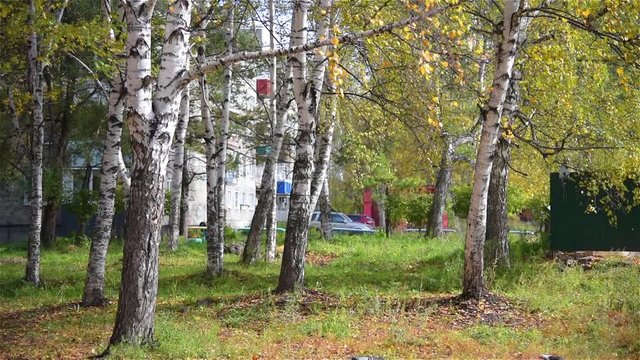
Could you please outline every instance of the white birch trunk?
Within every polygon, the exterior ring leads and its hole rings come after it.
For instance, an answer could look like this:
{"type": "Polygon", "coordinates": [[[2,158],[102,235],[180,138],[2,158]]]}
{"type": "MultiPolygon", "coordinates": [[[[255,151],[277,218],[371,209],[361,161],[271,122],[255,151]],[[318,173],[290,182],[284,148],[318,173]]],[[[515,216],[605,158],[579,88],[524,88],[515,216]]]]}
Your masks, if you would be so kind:
{"type": "Polygon", "coordinates": [[[266,223],[267,235],[266,239],[265,260],[268,262],[272,262],[276,260],[277,237],[277,177],[273,176],[272,186],[273,190],[270,198],[267,205],[268,211],[266,223]]]}
{"type": "MultiPolygon", "coordinates": [[[[249,234],[243,251],[242,262],[246,264],[250,264],[258,261],[259,251],[259,246],[261,239],[261,229],[267,218],[268,213],[273,211],[273,207],[272,201],[275,202],[275,187],[277,163],[282,146],[284,135],[284,130],[291,97],[290,93],[292,81],[292,72],[290,67],[285,82],[283,82],[278,95],[276,115],[277,120],[273,132],[271,143],[271,151],[266,160],[261,180],[260,192],[257,205],[252,220],[249,234]]],[[[268,242],[267,249],[267,254],[273,252],[271,256],[275,257],[275,242],[268,242]]]]}
{"type": "MultiPolygon", "coordinates": [[[[304,267],[309,225],[309,219],[311,215],[311,181],[314,170],[314,154],[316,119],[324,75],[324,70],[319,70],[317,65],[309,82],[307,79],[306,54],[301,53],[294,56],[293,70],[294,76],[294,95],[296,100],[298,117],[298,133],[296,139],[296,159],[294,165],[292,191],[290,197],[290,207],[288,216],[284,250],[278,286],[276,292],[288,292],[302,290],[304,285],[304,267]]],[[[313,2],[306,0],[298,0],[293,3],[294,9],[293,23],[295,31],[292,32],[291,41],[293,47],[307,43],[308,11],[313,2]]],[[[320,7],[328,10],[331,6],[331,0],[322,0],[320,7]]],[[[328,22],[326,17],[322,22],[326,28],[328,22]]],[[[320,53],[325,53],[327,48],[320,48],[320,53]]]]}
{"type": "Polygon", "coordinates": [[[465,261],[463,279],[463,296],[478,298],[482,297],[484,293],[483,258],[484,243],[486,231],[487,203],[488,188],[500,119],[513,66],[516,55],[519,26],[519,17],[517,13],[520,0],[506,0],[504,7],[504,26],[502,40],[498,45],[497,60],[489,102],[482,112],[483,123],[481,137],[476,160],[472,193],[465,244],[465,261]]]}
{"type": "Polygon", "coordinates": [[[131,197],[127,217],[127,232],[124,249],[122,277],[116,321],[110,344],[122,343],[141,344],[153,342],[154,320],[158,280],[158,259],[161,225],[163,216],[164,200],[164,181],[171,143],[177,123],[180,93],[175,79],[186,70],[191,10],[191,2],[187,0],[177,0],[172,2],[166,15],[165,34],[156,89],[152,104],[151,75],[151,18],[155,1],[130,1],[124,4],[128,30],[127,55],[128,124],[131,132],[134,163],[131,181],[131,197]]]}
{"type": "Polygon", "coordinates": [[[325,178],[319,198],[321,231],[324,240],[330,241],[332,238],[332,233],[331,214],[329,182],[327,178],[325,178]]]}
{"type": "Polygon", "coordinates": [[[331,75],[327,81],[327,90],[331,95],[329,100],[330,114],[324,117],[324,121],[321,125],[319,131],[321,134],[320,138],[316,145],[318,155],[311,185],[311,215],[315,209],[324,185],[327,180],[327,173],[331,159],[331,152],[333,144],[333,135],[337,119],[337,98],[336,87],[331,80],[331,75]]]}
{"type": "Polygon", "coordinates": [[[104,293],[105,264],[115,210],[115,199],[121,152],[121,139],[123,123],[124,99],[124,84],[120,73],[113,78],[109,98],[108,109],[107,132],[104,147],[101,167],[100,188],[95,229],[93,234],[82,301],[82,306],[102,306],[108,303],[104,293]]]}
{"type": "MultiPolygon", "coordinates": [[[[508,137],[503,136],[502,130],[499,136],[494,157],[488,194],[487,229],[485,240],[485,253],[484,257],[485,267],[501,266],[510,268],[508,232],[507,191],[509,176],[509,164],[511,160],[511,143],[508,137]]],[[[509,128],[514,122],[518,111],[520,98],[519,85],[522,74],[514,67],[505,99],[503,115],[507,120],[509,128]]],[[[521,46],[526,43],[528,27],[533,17],[527,17],[520,20],[517,46],[521,46]]],[[[536,10],[531,16],[538,15],[536,10]]]]}
{"type": "Polygon", "coordinates": [[[204,138],[206,151],[207,207],[207,232],[206,236],[207,246],[207,269],[214,269],[216,262],[215,258],[216,250],[216,242],[219,227],[217,225],[218,218],[217,183],[217,171],[218,163],[216,151],[215,127],[214,118],[211,116],[208,102],[209,96],[207,81],[205,77],[200,79],[201,112],[202,120],[205,126],[205,134],[204,138]]]}
{"type": "MultiPolygon", "coordinates": [[[[102,306],[107,304],[108,300],[104,294],[104,286],[107,252],[112,230],[115,210],[115,202],[118,174],[124,166],[122,159],[121,142],[125,93],[123,76],[119,71],[111,81],[108,103],[107,122],[107,131],[104,143],[101,168],[100,186],[95,228],[92,238],[84,290],[81,305],[86,306],[102,306]]],[[[109,1],[101,1],[104,21],[105,25],[110,27],[110,38],[115,39],[114,33],[111,27],[111,7],[109,1]]]]}
{"type": "Polygon", "coordinates": [[[29,5],[29,25],[31,29],[28,57],[29,80],[32,99],[32,123],[31,168],[30,211],[30,222],[26,271],[26,281],[36,285],[40,285],[40,257],[42,217],[42,211],[43,149],[44,141],[43,112],[42,63],[39,59],[39,41],[36,29],[36,9],[35,0],[30,0],[29,5]]]}
{"type": "Polygon", "coordinates": [[[180,223],[180,208],[182,196],[182,183],[184,164],[184,157],[185,141],[190,115],[190,103],[189,88],[183,90],[180,105],[180,112],[177,126],[175,136],[173,156],[173,171],[171,185],[171,195],[169,219],[169,233],[168,246],[171,251],[177,250],[178,246],[178,239],[180,232],[179,221],[180,223]]]}
{"type": "MultiPolygon", "coordinates": [[[[266,226],[266,238],[265,261],[274,261],[276,248],[277,234],[277,191],[277,179],[274,175],[271,183],[272,193],[268,203],[269,212],[267,217],[266,226]]],[[[271,58],[270,80],[272,87],[272,92],[270,100],[270,110],[272,137],[275,136],[278,121],[277,108],[277,104],[275,90],[277,79],[277,57],[271,58]]],[[[275,48],[275,28],[274,24],[275,6],[274,0],[269,0],[269,16],[270,38],[270,44],[269,48],[273,51],[275,48]]],[[[273,173],[277,167],[277,162],[273,166],[274,168],[273,173]]]]}
{"type": "MultiPolygon", "coordinates": [[[[227,145],[229,138],[230,112],[230,100],[232,76],[232,65],[230,64],[224,67],[223,76],[223,85],[222,92],[223,98],[220,128],[220,136],[217,147],[218,153],[217,178],[216,189],[216,200],[217,218],[214,224],[217,231],[214,236],[210,236],[208,240],[211,244],[208,248],[208,261],[207,274],[210,276],[221,276],[223,271],[224,257],[224,229],[226,221],[226,175],[227,145]]],[[[235,6],[233,0],[227,0],[227,21],[225,33],[225,55],[230,56],[233,52],[234,22],[234,16],[235,6]]]]}
{"type": "MultiPolygon", "coordinates": [[[[217,175],[218,163],[215,132],[216,128],[215,118],[211,116],[211,112],[209,104],[209,89],[206,76],[199,78],[200,98],[200,105],[201,121],[203,122],[205,129],[204,141],[205,145],[207,189],[207,229],[206,233],[207,249],[207,272],[211,269],[215,269],[216,263],[216,240],[218,237],[218,203],[217,199],[218,185],[218,179],[217,175]]],[[[207,34],[205,30],[209,20],[204,20],[200,25],[198,35],[201,40],[198,45],[197,50],[197,63],[201,64],[206,60],[205,55],[206,49],[205,47],[207,34]]],[[[209,1],[204,0],[199,5],[199,13],[204,14],[208,11],[209,5],[209,1]]]]}

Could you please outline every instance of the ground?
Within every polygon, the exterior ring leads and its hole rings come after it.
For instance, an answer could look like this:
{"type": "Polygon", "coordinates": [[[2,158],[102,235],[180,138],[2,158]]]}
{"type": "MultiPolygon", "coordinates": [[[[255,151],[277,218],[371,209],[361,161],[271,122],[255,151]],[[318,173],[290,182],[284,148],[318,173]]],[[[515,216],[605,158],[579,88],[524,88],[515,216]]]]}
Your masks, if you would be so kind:
{"type": "MultiPolygon", "coordinates": [[[[157,346],[140,348],[123,346],[112,349],[112,358],[303,359],[346,359],[358,355],[377,355],[387,359],[468,358],[535,359],[542,353],[555,353],[569,359],[640,359],[640,266],[631,262],[617,259],[601,261],[589,268],[570,266],[545,257],[544,244],[533,238],[517,238],[512,242],[513,269],[487,273],[488,286],[492,294],[479,302],[459,299],[462,262],[462,240],[455,235],[442,239],[425,239],[415,235],[391,237],[339,237],[332,243],[315,240],[310,241],[305,293],[291,295],[272,295],[271,290],[276,286],[279,264],[260,264],[246,268],[239,264],[237,255],[226,256],[226,276],[211,281],[204,278],[205,244],[182,244],[177,254],[162,250],[156,329],[157,346]]],[[[0,246],[0,358],[15,359],[61,358],[82,359],[104,350],[114,322],[121,257],[121,244],[112,244],[108,261],[107,295],[113,302],[104,308],[79,308],[89,246],[62,241],[55,249],[44,251],[42,264],[43,286],[37,289],[22,281],[25,251],[19,246],[0,246]]]]}

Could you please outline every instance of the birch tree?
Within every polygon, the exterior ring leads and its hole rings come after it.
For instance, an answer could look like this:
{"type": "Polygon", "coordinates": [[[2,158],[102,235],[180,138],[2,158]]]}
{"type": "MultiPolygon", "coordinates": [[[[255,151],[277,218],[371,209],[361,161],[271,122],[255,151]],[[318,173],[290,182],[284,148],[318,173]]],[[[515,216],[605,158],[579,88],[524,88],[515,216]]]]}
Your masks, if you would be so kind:
{"type": "MultiPolygon", "coordinates": [[[[314,150],[316,126],[316,118],[324,76],[325,65],[317,59],[326,52],[326,47],[320,47],[314,56],[314,67],[310,78],[308,74],[306,54],[302,53],[294,55],[293,72],[293,89],[297,107],[298,123],[298,132],[296,138],[296,158],[294,164],[292,191],[290,197],[290,207],[288,216],[284,250],[279,280],[276,292],[286,292],[302,290],[304,283],[304,268],[305,256],[311,211],[311,182],[314,169],[314,150]]],[[[293,29],[290,42],[294,46],[301,46],[307,42],[308,28],[308,12],[312,2],[308,0],[295,0],[293,6],[293,29]]],[[[326,14],[319,24],[317,33],[320,39],[328,37],[328,18],[326,14]]],[[[332,4],[332,0],[321,0],[320,8],[327,14],[332,4]]]]}
{"type": "MultiPolygon", "coordinates": [[[[273,179],[270,184],[272,188],[272,193],[270,196],[268,205],[269,211],[266,222],[266,232],[265,261],[274,261],[276,254],[277,228],[277,178],[275,175],[277,168],[277,163],[271,165],[271,170],[273,179]]],[[[272,52],[275,48],[275,4],[274,0],[269,0],[269,47],[272,52]]],[[[278,126],[277,107],[276,93],[272,90],[270,101],[270,113],[272,137],[276,137],[276,130],[278,126]]],[[[278,62],[277,57],[271,58],[270,78],[271,86],[276,87],[278,62]]]]}
{"type": "MultiPolygon", "coordinates": [[[[208,224],[208,229],[212,230],[211,235],[208,240],[207,253],[207,274],[210,276],[221,276],[223,271],[224,249],[224,231],[226,215],[226,175],[227,145],[229,137],[230,111],[230,102],[233,68],[233,64],[227,64],[224,68],[223,74],[222,95],[222,110],[220,122],[220,133],[217,146],[217,167],[215,187],[215,207],[217,216],[214,222],[208,224]]],[[[224,38],[225,50],[225,56],[231,56],[233,52],[234,24],[234,16],[235,6],[233,0],[228,0],[226,4],[227,11],[226,18],[226,25],[224,38]]]]}
{"type": "MultiPolygon", "coordinates": [[[[115,202],[118,173],[123,171],[120,166],[124,167],[122,159],[121,142],[126,91],[124,87],[124,75],[118,70],[111,81],[108,100],[107,121],[107,129],[100,171],[100,185],[96,223],[92,238],[84,290],[82,300],[82,306],[101,306],[109,303],[104,294],[105,271],[107,250],[110,238],[115,210],[115,202]]],[[[101,1],[104,22],[106,26],[111,26],[111,5],[109,1],[101,1]]],[[[109,37],[115,41],[114,30],[110,28],[109,37]]]]}
{"type": "MultiPolygon", "coordinates": [[[[496,146],[494,160],[492,167],[488,193],[487,216],[487,226],[485,240],[485,252],[484,257],[485,267],[502,266],[510,267],[509,253],[507,199],[507,190],[509,182],[509,168],[511,161],[511,141],[512,135],[510,130],[514,124],[519,110],[519,104],[521,99],[519,83],[522,79],[522,73],[514,66],[509,83],[504,105],[503,116],[505,125],[501,127],[496,146]]],[[[532,11],[528,17],[520,19],[517,46],[522,48],[527,41],[528,28],[534,17],[538,15],[538,11],[532,11]]],[[[543,1],[542,7],[547,6],[550,1],[543,1]]]]}
{"type": "MultiPolygon", "coordinates": [[[[294,91],[300,112],[301,154],[298,158],[304,170],[298,192],[309,194],[310,176],[313,164],[313,115],[312,110],[316,109],[321,87],[305,88],[306,62],[304,52],[327,46],[332,42],[352,43],[358,39],[387,32],[415,21],[422,17],[416,16],[363,32],[346,34],[333,39],[328,38],[306,42],[307,11],[311,1],[295,1],[295,31],[292,46],[275,50],[247,51],[229,55],[231,42],[227,43],[226,55],[205,59],[195,70],[186,71],[186,62],[190,30],[191,2],[186,0],[173,0],[168,8],[164,39],[157,84],[152,92],[151,57],[151,21],[155,0],[132,0],[123,3],[128,32],[127,41],[127,123],[130,131],[134,161],[131,177],[130,201],[127,213],[127,232],[125,243],[121,287],[115,326],[109,344],[125,342],[135,344],[150,343],[153,339],[154,313],[158,279],[158,255],[160,236],[160,224],[163,214],[164,180],[172,138],[176,129],[180,94],[190,81],[197,79],[214,70],[240,62],[294,54],[297,61],[294,70],[294,91]]],[[[303,207],[301,212],[289,218],[302,220],[296,225],[294,221],[289,221],[289,225],[305,234],[308,223],[308,208],[303,207]]],[[[223,267],[220,255],[209,268],[214,273],[223,267]]],[[[226,79],[230,79],[232,70],[228,67],[226,79]]],[[[289,259],[293,260],[293,249],[289,249],[289,259]]],[[[223,243],[217,242],[215,251],[219,250],[223,243]]],[[[284,278],[303,280],[295,275],[284,278]]],[[[289,244],[294,245],[296,239],[291,237],[289,244]]],[[[229,93],[224,95],[228,107],[229,93]]],[[[320,86],[322,79],[314,77],[320,86]]],[[[298,199],[308,205],[308,200],[298,199]]],[[[438,8],[437,13],[447,8],[438,8]]],[[[233,35],[228,31],[227,39],[233,35]]]]}
{"type": "Polygon", "coordinates": [[[43,64],[39,57],[39,38],[36,26],[37,9],[35,0],[30,0],[28,24],[30,29],[28,57],[29,82],[32,100],[32,119],[31,169],[30,208],[30,221],[28,247],[28,255],[26,269],[26,280],[36,285],[40,285],[40,253],[42,217],[42,190],[44,134],[43,121],[43,97],[42,78],[43,64]]]}
{"type": "MultiPolygon", "coordinates": [[[[259,256],[259,246],[261,239],[261,230],[270,212],[273,212],[272,203],[275,192],[274,182],[276,178],[277,163],[281,150],[284,137],[284,133],[285,125],[291,101],[291,91],[293,80],[292,64],[289,67],[288,74],[282,84],[274,103],[277,103],[277,109],[275,113],[276,121],[273,131],[271,143],[271,151],[266,160],[261,180],[260,191],[258,200],[241,260],[246,264],[250,264],[256,262],[259,256]]],[[[275,258],[275,247],[270,240],[267,246],[267,254],[269,259],[275,258]]]]}
{"type": "MultiPolygon", "coordinates": [[[[218,219],[219,203],[217,199],[218,195],[217,177],[218,160],[216,138],[215,130],[216,126],[215,118],[211,116],[211,111],[209,101],[209,87],[206,76],[202,76],[199,80],[200,98],[200,107],[201,119],[205,128],[204,141],[205,145],[207,193],[207,272],[214,271],[216,264],[215,253],[216,255],[216,243],[219,238],[218,232],[220,227],[217,225],[218,219]]],[[[199,67],[206,62],[206,34],[205,30],[209,20],[204,19],[198,31],[198,36],[203,40],[199,42],[197,49],[197,60],[199,67]]],[[[209,6],[209,1],[203,1],[200,5],[200,13],[205,13],[209,6]]]]}
{"type": "Polygon", "coordinates": [[[155,1],[138,0],[123,3],[128,32],[127,43],[127,121],[131,135],[134,163],[131,178],[131,199],[127,214],[127,233],[125,241],[121,287],[115,325],[109,344],[125,342],[135,344],[149,343],[153,340],[154,318],[158,276],[158,256],[161,222],[163,215],[164,200],[164,181],[171,142],[177,123],[180,90],[175,81],[178,76],[186,71],[190,32],[191,2],[187,0],[176,0],[171,3],[166,14],[165,32],[157,84],[152,92],[151,61],[151,22],[155,1]]]}
{"type": "Polygon", "coordinates": [[[174,141],[173,152],[173,171],[171,183],[171,192],[169,219],[169,231],[168,246],[171,251],[177,250],[178,246],[178,238],[180,234],[180,206],[182,198],[182,182],[184,167],[185,140],[190,116],[190,102],[189,89],[184,89],[181,94],[179,118],[174,141]]]}
{"type": "Polygon", "coordinates": [[[432,237],[439,237],[443,235],[443,216],[445,212],[446,202],[451,184],[452,180],[452,176],[453,164],[457,159],[455,151],[458,147],[475,139],[475,132],[454,138],[450,135],[444,133],[443,149],[436,179],[435,188],[427,222],[425,236],[432,237]]]}
{"type": "Polygon", "coordinates": [[[507,0],[504,5],[502,37],[497,44],[496,66],[493,77],[492,88],[488,104],[481,110],[482,124],[482,131],[477,154],[474,172],[473,187],[468,218],[468,223],[465,241],[465,256],[463,278],[463,296],[478,298],[482,297],[485,292],[483,270],[483,254],[486,231],[487,205],[487,197],[492,164],[499,124],[517,51],[517,42],[520,18],[519,10],[520,6],[520,0],[507,0]]]}

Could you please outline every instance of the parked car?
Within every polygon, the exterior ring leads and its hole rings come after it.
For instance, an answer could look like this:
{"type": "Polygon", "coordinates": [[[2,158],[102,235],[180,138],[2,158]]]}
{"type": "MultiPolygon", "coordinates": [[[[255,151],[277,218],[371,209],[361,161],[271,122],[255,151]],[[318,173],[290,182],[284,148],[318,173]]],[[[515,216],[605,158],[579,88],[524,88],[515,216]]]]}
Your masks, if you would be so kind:
{"type": "MultiPolygon", "coordinates": [[[[355,222],[348,217],[344,214],[340,212],[331,212],[331,221],[332,229],[334,233],[361,234],[371,234],[376,232],[373,227],[363,223],[355,222]]],[[[320,228],[320,213],[321,212],[317,211],[313,213],[311,221],[311,227],[320,228]]]]}
{"type": "Polygon", "coordinates": [[[375,228],[375,222],[372,217],[362,214],[349,214],[347,215],[352,221],[357,222],[369,225],[373,228],[375,228]]]}

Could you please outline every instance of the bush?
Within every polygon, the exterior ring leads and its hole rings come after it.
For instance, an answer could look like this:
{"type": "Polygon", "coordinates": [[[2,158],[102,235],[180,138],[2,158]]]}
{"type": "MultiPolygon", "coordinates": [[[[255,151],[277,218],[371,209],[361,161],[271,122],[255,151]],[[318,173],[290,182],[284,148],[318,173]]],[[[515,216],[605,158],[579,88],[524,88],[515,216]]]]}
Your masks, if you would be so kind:
{"type": "Polygon", "coordinates": [[[470,199],[472,191],[472,185],[460,185],[452,188],[453,196],[452,206],[452,210],[457,217],[462,218],[466,218],[468,214],[470,205],[470,199]]]}
{"type": "Polygon", "coordinates": [[[419,193],[417,194],[412,194],[409,198],[407,202],[407,220],[413,225],[418,228],[422,228],[422,226],[426,224],[430,209],[433,200],[433,196],[429,194],[423,194],[419,193]]]}
{"type": "Polygon", "coordinates": [[[234,241],[238,239],[238,235],[236,231],[233,228],[226,226],[224,228],[224,235],[225,241],[234,241]]]}
{"type": "Polygon", "coordinates": [[[86,189],[79,190],[66,199],[64,204],[70,212],[77,216],[78,220],[79,232],[81,235],[85,235],[86,225],[89,220],[94,216],[97,210],[97,199],[94,193],[90,190],[86,189]]]}

